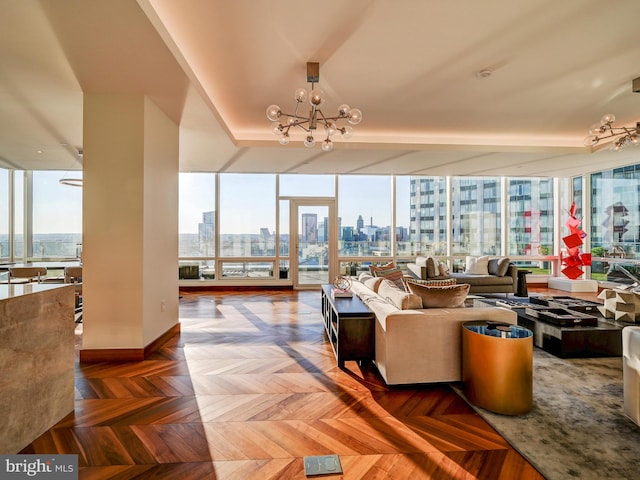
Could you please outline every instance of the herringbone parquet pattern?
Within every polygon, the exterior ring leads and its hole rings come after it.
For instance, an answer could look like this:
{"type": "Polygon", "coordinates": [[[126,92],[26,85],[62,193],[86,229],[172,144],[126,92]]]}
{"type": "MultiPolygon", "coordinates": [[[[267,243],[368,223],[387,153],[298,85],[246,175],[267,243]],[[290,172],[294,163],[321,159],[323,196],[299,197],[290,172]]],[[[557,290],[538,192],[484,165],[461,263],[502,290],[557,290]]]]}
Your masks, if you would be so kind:
{"type": "Polygon", "coordinates": [[[388,388],[379,378],[374,367],[347,361],[347,370],[340,370],[325,338],[321,320],[319,292],[271,291],[185,293],[180,303],[181,333],[145,362],[77,365],[75,412],[27,447],[22,453],[78,453],[81,479],[231,479],[235,480],[304,479],[303,456],[339,454],[345,475],[328,478],[361,479],[541,479],[539,474],[446,385],[388,388]]]}

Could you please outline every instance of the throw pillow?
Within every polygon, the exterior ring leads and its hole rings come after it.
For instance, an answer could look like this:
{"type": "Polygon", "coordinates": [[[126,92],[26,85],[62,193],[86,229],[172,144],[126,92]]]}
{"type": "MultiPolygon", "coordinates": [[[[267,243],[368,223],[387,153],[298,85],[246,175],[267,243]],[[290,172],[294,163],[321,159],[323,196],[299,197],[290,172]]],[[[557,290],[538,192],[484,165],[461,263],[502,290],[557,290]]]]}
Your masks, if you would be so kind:
{"type": "Polygon", "coordinates": [[[477,257],[467,256],[465,261],[466,265],[464,273],[466,274],[489,275],[488,268],[489,257],[485,256],[477,257]]]}
{"type": "Polygon", "coordinates": [[[373,272],[375,277],[382,277],[392,281],[401,289],[404,289],[403,274],[400,268],[394,268],[392,269],[388,269],[376,271],[373,272]]]}
{"type": "Polygon", "coordinates": [[[448,277],[450,272],[448,264],[444,262],[439,262],[438,265],[439,275],[443,277],[448,277]]]}
{"type": "Polygon", "coordinates": [[[396,267],[395,263],[396,262],[392,261],[384,265],[378,266],[372,266],[374,265],[369,266],[369,270],[375,277],[375,272],[386,270],[395,269],[396,267]]]}
{"type": "Polygon", "coordinates": [[[431,278],[434,277],[439,276],[438,264],[437,260],[432,257],[428,257],[427,260],[426,264],[427,272],[427,278],[431,278]]]}
{"type": "Polygon", "coordinates": [[[395,283],[387,279],[382,279],[378,292],[378,294],[387,301],[399,309],[403,310],[414,309],[422,309],[422,301],[420,297],[412,293],[407,292],[403,289],[398,288],[395,283]]]}
{"type": "Polygon", "coordinates": [[[421,297],[423,308],[457,308],[464,307],[464,302],[468,294],[470,288],[470,284],[462,284],[447,286],[428,286],[407,282],[410,292],[415,294],[421,297]]]}
{"type": "Polygon", "coordinates": [[[438,262],[432,257],[417,256],[415,262],[417,266],[421,267],[426,268],[426,274],[427,278],[435,277],[439,275],[438,268],[438,262]]]}
{"type": "Polygon", "coordinates": [[[489,274],[502,277],[505,276],[508,270],[510,262],[510,259],[506,257],[502,257],[498,258],[493,258],[489,260],[488,265],[488,272],[489,274]]]}
{"type": "Polygon", "coordinates": [[[406,283],[415,283],[420,285],[435,286],[442,286],[455,285],[457,282],[456,278],[431,279],[422,280],[411,278],[405,280],[406,283]]]}
{"type": "Polygon", "coordinates": [[[362,282],[365,286],[374,292],[377,293],[379,288],[380,282],[384,279],[380,277],[369,277],[362,282]]]}
{"type": "Polygon", "coordinates": [[[417,266],[422,267],[426,267],[427,265],[427,257],[421,256],[417,256],[415,262],[417,266]]]}
{"type": "Polygon", "coordinates": [[[360,281],[362,283],[366,280],[373,277],[373,276],[371,273],[367,272],[361,272],[358,276],[358,281],[360,281]]]}

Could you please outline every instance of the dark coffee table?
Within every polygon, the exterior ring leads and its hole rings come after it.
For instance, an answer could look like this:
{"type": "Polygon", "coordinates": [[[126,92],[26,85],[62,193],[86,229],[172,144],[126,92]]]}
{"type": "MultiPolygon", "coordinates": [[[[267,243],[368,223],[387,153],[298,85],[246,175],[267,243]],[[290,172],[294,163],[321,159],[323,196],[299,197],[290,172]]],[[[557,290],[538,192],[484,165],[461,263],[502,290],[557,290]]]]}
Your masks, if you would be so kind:
{"type": "Polygon", "coordinates": [[[623,327],[629,325],[628,323],[616,322],[606,320],[598,315],[596,325],[589,326],[579,325],[570,326],[564,325],[556,325],[541,318],[537,318],[526,313],[526,309],[537,304],[529,302],[529,298],[511,298],[506,302],[502,299],[496,298],[480,298],[474,300],[474,307],[492,307],[497,306],[501,303],[508,303],[510,308],[518,314],[518,324],[532,331],[534,335],[534,345],[561,358],[622,356],[622,340],[621,333],[623,327]]]}

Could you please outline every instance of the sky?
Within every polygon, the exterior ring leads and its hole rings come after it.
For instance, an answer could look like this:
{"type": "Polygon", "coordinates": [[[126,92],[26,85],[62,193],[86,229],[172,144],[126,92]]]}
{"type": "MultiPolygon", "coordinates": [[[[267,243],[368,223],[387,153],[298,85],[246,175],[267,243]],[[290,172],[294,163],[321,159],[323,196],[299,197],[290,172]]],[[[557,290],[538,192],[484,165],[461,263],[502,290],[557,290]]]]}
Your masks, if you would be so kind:
{"type": "MultiPolygon", "coordinates": [[[[34,233],[82,233],[82,188],[68,186],[60,184],[59,180],[65,176],[65,172],[59,171],[33,171],[33,201],[34,205],[33,214],[33,225],[34,233]]],[[[16,211],[15,229],[19,233],[23,227],[22,215],[23,209],[23,171],[16,171],[15,187],[16,211]]],[[[9,205],[0,204],[0,233],[8,233],[8,219],[9,205]]],[[[8,188],[8,171],[0,168],[0,198],[7,199],[8,195],[3,192],[8,188]]],[[[81,179],[81,172],[73,172],[72,177],[81,179]]]]}

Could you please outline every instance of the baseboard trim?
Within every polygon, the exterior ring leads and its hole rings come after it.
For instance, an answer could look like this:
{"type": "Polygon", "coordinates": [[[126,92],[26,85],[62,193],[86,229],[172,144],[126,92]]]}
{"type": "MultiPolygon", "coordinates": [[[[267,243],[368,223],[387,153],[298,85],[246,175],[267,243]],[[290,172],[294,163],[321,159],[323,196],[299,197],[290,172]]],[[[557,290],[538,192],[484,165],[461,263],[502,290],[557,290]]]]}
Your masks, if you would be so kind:
{"type": "Polygon", "coordinates": [[[203,285],[199,286],[193,285],[181,285],[179,288],[180,292],[191,293],[221,291],[250,291],[273,290],[293,290],[293,285],[266,285],[262,286],[252,285],[203,285]]]}
{"type": "Polygon", "coordinates": [[[178,322],[164,333],[145,347],[144,352],[145,357],[158,350],[174,336],[180,333],[181,329],[181,324],[178,322]]]}
{"type": "Polygon", "coordinates": [[[79,359],[80,363],[90,363],[113,362],[127,362],[140,361],[144,360],[144,349],[140,348],[141,349],[83,349],[79,351],[79,359]]]}
{"type": "Polygon", "coordinates": [[[169,340],[174,336],[180,333],[181,329],[180,322],[174,325],[144,348],[112,349],[81,349],[79,352],[79,363],[121,362],[130,362],[141,361],[164,345],[169,340]]]}

